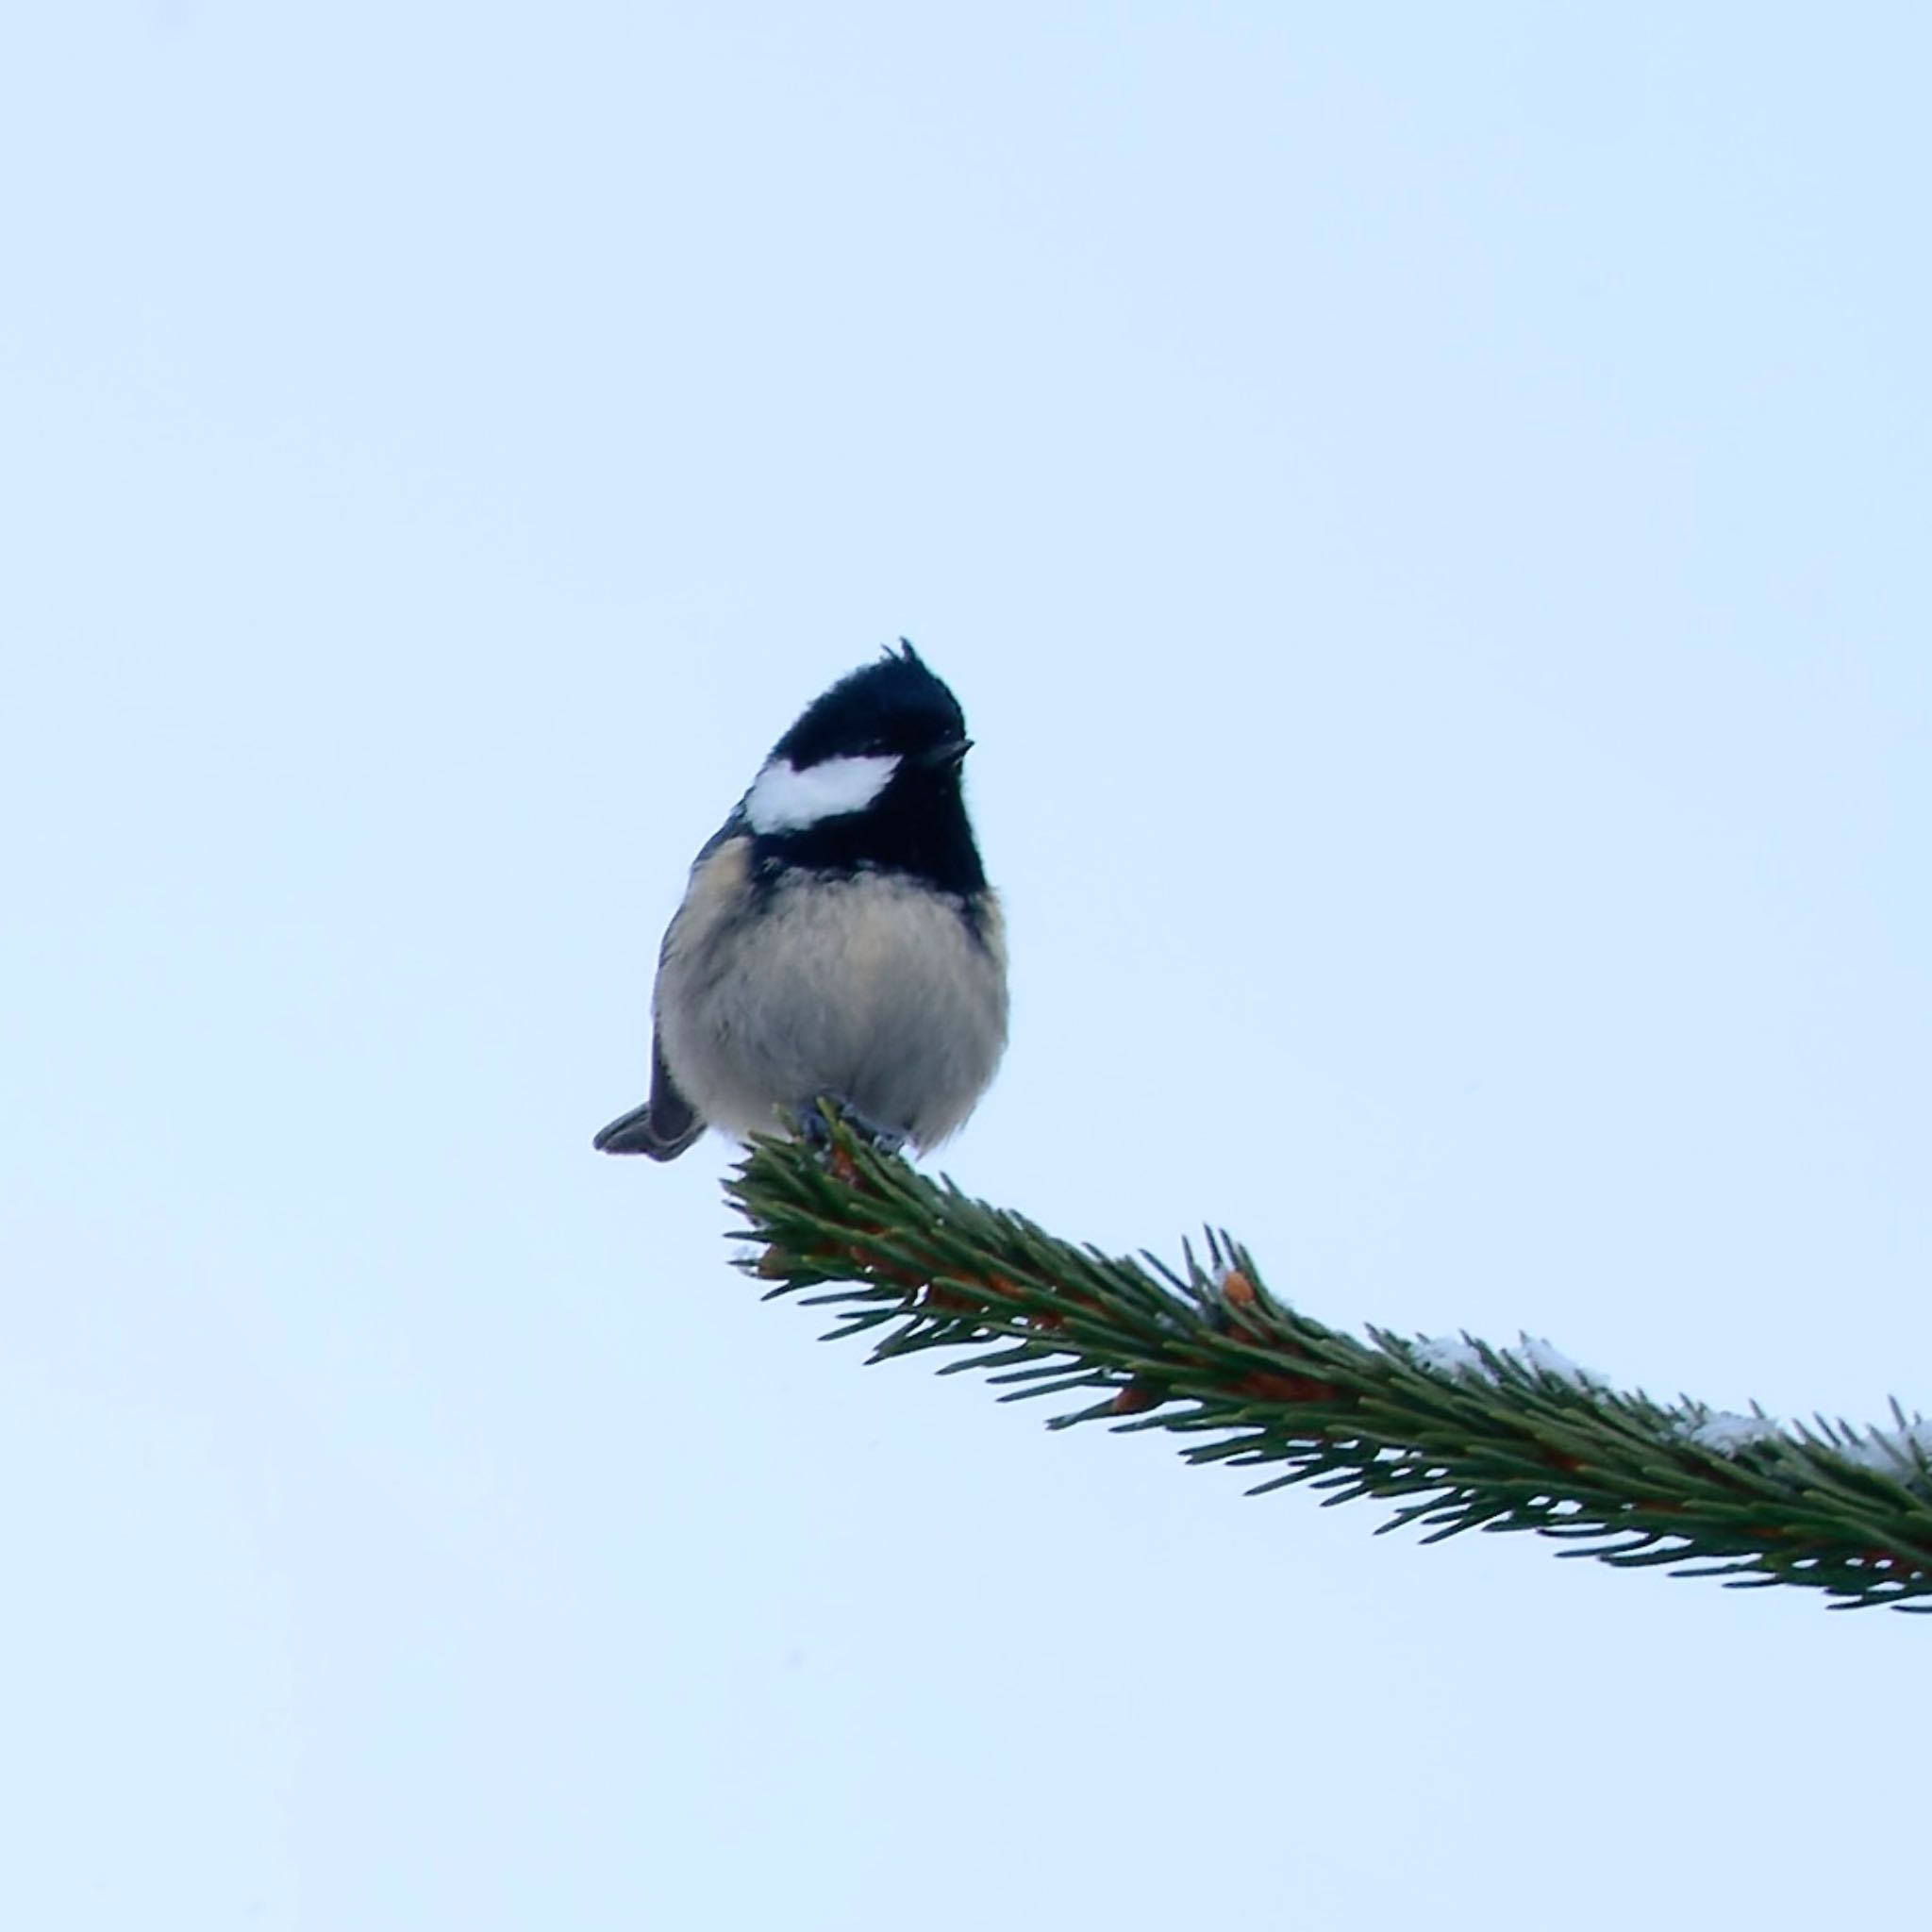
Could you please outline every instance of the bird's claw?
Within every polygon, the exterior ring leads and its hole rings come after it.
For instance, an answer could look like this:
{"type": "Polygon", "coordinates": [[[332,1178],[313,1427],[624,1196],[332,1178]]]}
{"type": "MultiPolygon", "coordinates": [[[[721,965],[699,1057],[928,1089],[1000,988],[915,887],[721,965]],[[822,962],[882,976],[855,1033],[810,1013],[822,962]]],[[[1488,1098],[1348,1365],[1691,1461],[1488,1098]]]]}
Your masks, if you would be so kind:
{"type": "Polygon", "coordinates": [[[819,1094],[798,1116],[798,1135],[807,1144],[818,1148],[829,1147],[832,1138],[827,1110],[851,1129],[855,1136],[884,1155],[896,1155],[903,1149],[908,1136],[902,1131],[883,1126],[853,1108],[841,1095],[830,1091],[819,1094]]]}

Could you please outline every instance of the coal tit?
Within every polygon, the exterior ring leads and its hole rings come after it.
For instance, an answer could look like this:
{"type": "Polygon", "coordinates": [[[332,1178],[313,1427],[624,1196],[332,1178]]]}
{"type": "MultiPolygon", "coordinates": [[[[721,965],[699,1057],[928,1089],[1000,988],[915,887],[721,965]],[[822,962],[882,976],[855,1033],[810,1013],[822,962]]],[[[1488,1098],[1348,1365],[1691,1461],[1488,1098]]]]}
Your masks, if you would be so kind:
{"type": "Polygon", "coordinates": [[[651,1097],[594,1136],[598,1150],[675,1159],[712,1124],[738,1136],[780,1130],[779,1110],[810,1132],[826,1099],[885,1143],[929,1148],[962,1125],[991,1080],[1005,1045],[1008,1012],[1001,908],[986,879],[961,794],[961,761],[972,744],[954,694],[906,641],[824,691],[777,741],[748,791],[693,863],[686,894],[664,937],[656,977],[651,1097]]]}

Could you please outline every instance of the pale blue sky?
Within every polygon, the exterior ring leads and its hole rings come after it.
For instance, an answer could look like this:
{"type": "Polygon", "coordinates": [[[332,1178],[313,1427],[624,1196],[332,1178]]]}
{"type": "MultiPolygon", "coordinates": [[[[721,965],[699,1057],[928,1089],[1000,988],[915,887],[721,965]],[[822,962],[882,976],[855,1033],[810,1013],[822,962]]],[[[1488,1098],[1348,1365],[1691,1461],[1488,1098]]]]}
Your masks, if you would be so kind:
{"type": "Polygon", "coordinates": [[[57,1932],[786,1926],[791,1932],[1197,1924],[1594,1928],[1708,1918],[1776,1872],[1778,1924],[1826,1915],[1924,1829],[1925,1626],[1602,1570],[1514,1538],[1425,1549],[1296,1494],[1255,1503],[1152,1439],[1058,1438],[961,1380],[861,1367],[726,1270],[716,1141],[667,1171],[592,1157],[589,1133],[642,1091],[649,964],[690,858],[799,704],[901,631],[956,685],[976,735],[972,797],[1014,932],[1014,1043],[997,1089],[942,1165],[1067,1235],[1165,1250],[1212,1218],[1324,1319],[1554,1340],[1619,1381],[1789,1412],[1932,1406],[1932,918],[1927,20],[1918,8],[257,6],[16,8],[0,27],[1,819],[7,901],[0,1491],[8,1529],[0,1923],[57,1932]]]}

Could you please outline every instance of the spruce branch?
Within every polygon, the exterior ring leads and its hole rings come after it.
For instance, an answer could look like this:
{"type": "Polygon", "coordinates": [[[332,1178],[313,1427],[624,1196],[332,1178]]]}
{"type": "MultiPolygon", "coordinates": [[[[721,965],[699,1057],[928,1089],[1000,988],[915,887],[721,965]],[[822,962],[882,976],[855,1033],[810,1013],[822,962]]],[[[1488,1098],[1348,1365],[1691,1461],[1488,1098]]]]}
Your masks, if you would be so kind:
{"type": "Polygon", "coordinates": [[[1431,1542],[1472,1529],[1535,1532],[1571,1543],[1561,1554],[1757,1587],[1792,1583],[1824,1591],[1836,1609],[1878,1606],[1932,1612],[1932,1426],[1894,1407],[1895,1428],[1859,1430],[1825,1420],[1780,1428],[1762,1414],[1724,1416],[1687,1397],[1673,1406],[1618,1391],[1528,1337],[1518,1349],[1367,1330],[1367,1341],[1330,1328],[1271,1294],[1247,1250],[1222,1232],[1207,1235],[1205,1261],[1185,1242],[1179,1271],[1150,1255],[1124,1259],[1054,1238],[1019,1214],[991,1208],[875,1151],[828,1114],[825,1145],[759,1139],[725,1186],[747,1226],[732,1236],[756,1247],[739,1264],[780,1295],[839,1311],[827,1340],[870,1336],[873,1362],[936,1351],[949,1356],[940,1373],[980,1372],[1004,1391],[1001,1400],[1090,1395],[1048,1426],[1104,1422],[1119,1432],[1167,1429],[1184,1437],[1187,1460],[1276,1468],[1251,1494],[1306,1482],[1333,1504],[1369,1496],[1394,1507],[1382,1530],[1414,1524],[1431,1542]]]}

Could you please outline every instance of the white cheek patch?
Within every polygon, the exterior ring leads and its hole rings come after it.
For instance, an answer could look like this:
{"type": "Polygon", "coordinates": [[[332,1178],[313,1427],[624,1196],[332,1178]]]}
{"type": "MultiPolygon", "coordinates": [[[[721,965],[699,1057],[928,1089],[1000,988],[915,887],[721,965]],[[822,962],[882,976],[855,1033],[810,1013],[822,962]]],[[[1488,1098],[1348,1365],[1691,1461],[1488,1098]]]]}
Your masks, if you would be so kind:
{"type": "Polygon", "coordinates": [[[805,829],[825,819],[863,811],[878,797],[899,766],[898,757],[883,755],[832,758],[800,770],[782,758],[768,762],[758,774],[744,801],[745,816],[753,831],[762,836],[805,829]]]}

